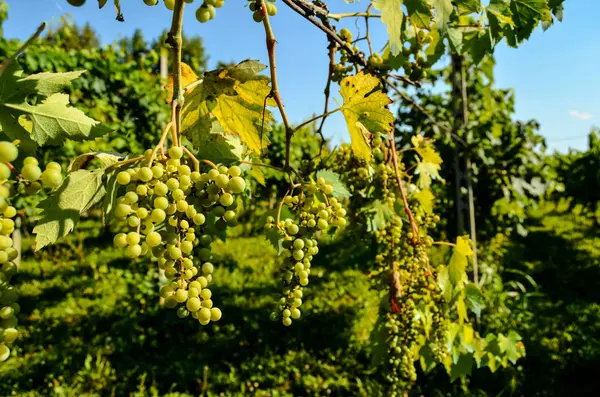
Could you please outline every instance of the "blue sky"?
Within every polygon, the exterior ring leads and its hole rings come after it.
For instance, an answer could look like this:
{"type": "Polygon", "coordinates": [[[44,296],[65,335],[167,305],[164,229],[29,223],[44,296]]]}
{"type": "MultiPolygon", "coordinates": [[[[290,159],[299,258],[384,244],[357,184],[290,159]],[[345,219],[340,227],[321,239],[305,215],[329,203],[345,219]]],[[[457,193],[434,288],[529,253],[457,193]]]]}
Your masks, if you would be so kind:
{"type": "MultiPolygon", "coordinates": [[[[600,26],[595,15],[600,8],[599,0],[565,0],[564,20],[544,32],[539,27],[529,40],[517,49],[508,48],[504,43],[498,46],[496,52],[496,86],[504,88],[514,88],[516,92],[516,119],[537,119],[541,124],[541,133],[546,137],[550,149],[565,151],[569,148],[585,149],[587,145],[586,135],[600,116],[600,40],[600,26]]],[[[323,106],[323,91],[327,70],[326,42],[324,34],[290,10],[282,2],[277,2],[279,14],[271,20],[278,43],[277,60],[280,89],[291,123],[298,123],[314,114],[321,114],[323,106]]],[[[42,21],[51,22],[68,11],[78,23],[90,22],[99,34],[103,43],[109,43],[122,36],[129,36],[136,28],[141,28],[148,39],[155,37],[170,24],[170,15],[162,3],[155,7],[145,6],[142,0],[122,0],[125,23],[116,22],[112,1],[99,11],[96,0],[88,0],[84,6],[77,8],[71,6],[64,0],[7,0],[9,7],[9,17],[4,26],[5,37],[27,38],[42,21]]],[[[187,34],[201,34],[210,58],[208,67],[213,67],[217,61],[240,61],[247,58],[257,59],[266,64],[268,60],[264,42],[264,31],[261,24],[255,23],[243,0],[225,0],[224,8],[218,9],[216,19],[206,24],[198,24],[193,15],[201,0],[186,6],[184,29],[187,34]]],[[[343,117],[334,114],[326,123],[325,132],[336,141],[348,139],[343,117]]],[[[367,2],[346,4],[341,0],[328,2],[332,13],[364,11],[367,2]]],[[[371,20],[370,29],[375,49],[381,48],[385,42],[385,26],[377,19],[371,20]]],[[[356,35],[357,29],[353,21],[347,20],[348,26],[356,35]]],[[[364,24],[361,20],[360,29],[364,33],[364,24]]]]}

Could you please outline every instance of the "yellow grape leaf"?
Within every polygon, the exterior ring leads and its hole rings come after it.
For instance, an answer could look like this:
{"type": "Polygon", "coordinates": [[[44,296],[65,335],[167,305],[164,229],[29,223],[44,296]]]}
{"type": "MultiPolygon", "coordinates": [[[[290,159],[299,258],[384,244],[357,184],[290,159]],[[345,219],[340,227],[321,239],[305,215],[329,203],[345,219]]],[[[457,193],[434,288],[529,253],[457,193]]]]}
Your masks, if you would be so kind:
{"type": "Polygon", "coordinates": [[[469,239],[461,236],[457,238],[456,244],[448,267],[448,278],[455,292],[463,289],[465,284],[468,280],[466,272],[466,268],[468,264],[468,257],[472,256],[473,254],[469,239]]]}
{"type": "Polygon", "coordinates": [[[471,345],[474,339],[474,330],[470,324],[464,324],[463,327],[463,343],[469,345],[471,345]]]}
{"type": "Polygon", "coordinates": [[[415,149],[421,157],[423,162],[432,163],[437,165],[441,165],[443,161],[440,155],[435,150],[431,145],[428,145],[424,147],[418,147],[415,149]]]}
{"type": "Polygon", "coordinates": [[[439,174],[439,170],[441,169],[442,159],[438,152],[431,146],[432,141],[426,139],[420,135],[416,135],[411,138],[411,143],[415,146],[415,150],[421,158],[420,160],[417,158],[418,163],[414,173],[419,175],[418,185],[421,189],[425,189],[429,188],[433,179],[443,180],[439,174]]]}
{"type": "Polygon", "coordinates": [[[276,106],[276,101],[272,98],[268,97],[271,91],[271,88],[265,80],[251,80],[244,83],[236,84],[234,88],[238,95],[248,103],[257,105],[262,107],[265,103],[266,98],[266,106],[276,106]]]}
{"type": "Polygon", "coordinates": [[[260,185],[265,186],[266,186],[266,183],[264,173],[257,167],[251,167],[250,171],[250,175],[252,175],[260,185]]]}
{"type": "Polygon", "coordinates": [[[427,214],[432,214],[433,210],[434,201],[435,197],[429,189],[424,189],[414,194],[415,199],[417,200],[423,209],[427,214]]]}
{"type": "Polygon", "coordinates": [[[458,316],[458,320],[460,324],[467,320],[467,311],[465,303],[464,298],[461,294],[457,301],[456,308],[458,316]]]}
{"type": "Polygon", "coordinates": [[[456,243],[455,252],[457,252],[461,255],[466,256],[464,257],[469,257],[473,256],[474,253],[472,249],[471,243],[469,238],[461,236],[459,236],[456,243]]]}
{"type": "MultiPolygon", "coordinates": [[[[237,134],[248,147],[250,149],[256,152],[260,152],[262,148],[266,146],[266,141],[263,135],[261,143],[260,130],[260,125],[262,118],[262,110],[250,107],[238,96],[221,95],[217,99],[216,107],[211,111],[226,132],[237,134]]],[[[265,125],[273,120],[271,114],[265,112],[265,125]]]]}
{"type": "MultiPolygon", "coordinates": [[[[183,62],[181,64],[181,84],[183,88],[197,81],[198,77],[191,68],[190,66],[183,62]]],[[[165,86],[167,93],[166,101],[170,104],[172,102],[173,94],[173,76],[171,75],[168,82],[165,86]]],[[[191,90],[187,91],[191,93],[191,90]]]]}
{"type": "Polygon", "coordinates": [[[249,149],[258,152],[267,145],[268,141],[266,135],[261,137],[261,128],[265,134],[271,130],[271,122],[273,118],[270,111],[264,108],[265,104],[271,106],[276,103],[268,96],[271,90],[269,78],[258,73],[267,67],[256,61],[248,60],[233,66],[213,71],[205,72],[202,80],[192,91],[187,93],[182,113],[182,131],[195,145],[206,140],[209,135],[214,132],[214,126],[218,124],[221,133],[236,134],[249,149]]]}
{"type": "Polygon", "coordinates": [[[366,74],[361,72],[354,76],[349,76],[342,80],[341,84],[340,93],[344,100],[341,110],[345,118],[348,127],[352,142],[351,146],[355,155],[360,158],[370,160],[371,156],[370,146],[368,141],[369,135],[377,132],[388,133],[392,130],[393,126],[394,117],[390,111],[385,107],[391,103],[390,99],[379,87],[379,81],[375,76],[366,74]]]}

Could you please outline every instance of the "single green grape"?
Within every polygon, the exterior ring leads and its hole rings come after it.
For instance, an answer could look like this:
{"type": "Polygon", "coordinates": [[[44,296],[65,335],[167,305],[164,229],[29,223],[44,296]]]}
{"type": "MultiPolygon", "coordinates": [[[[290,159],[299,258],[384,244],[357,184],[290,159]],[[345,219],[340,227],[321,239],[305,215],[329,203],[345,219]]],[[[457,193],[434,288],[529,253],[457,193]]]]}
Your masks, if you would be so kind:
{"type": "Polygon", "coordinates": [[[61,185],[63,179],[60,171],[58,171],[54,169],[49,169],[47,168],[43,173],[42,171],[41,177],[42,183],[46,186],[51,188],[55,188],[61,185]]]}
{"type": "Polygon", "coordinates": [[[6,141],[2,141],[0,144],[0,162],[11,162],[17,159],[18,155],[18,150],[16,146],[11,142],[6,141]]]}
{"type": "Polygon", "coordinates": [[[25,179],[32,182],[37,181],[40,177],[42,173],[42,172],[39,166],[35,164],[25,164],[22,169],[21,173],[25,179]]]}

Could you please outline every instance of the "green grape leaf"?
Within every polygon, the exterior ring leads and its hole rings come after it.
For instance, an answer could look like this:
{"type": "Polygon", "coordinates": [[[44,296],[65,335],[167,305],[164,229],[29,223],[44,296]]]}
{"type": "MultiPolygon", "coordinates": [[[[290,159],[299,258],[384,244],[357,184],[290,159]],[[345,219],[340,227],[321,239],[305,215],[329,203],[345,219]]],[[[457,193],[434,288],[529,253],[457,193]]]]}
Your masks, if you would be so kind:
{"type": "Polygon", "coordinates": [[[447,32],[448,41],[451,49],[454,53],[461,54],[463,53],[464,44],[463,41],[463,31],[458,28],[448,28],[446,34],[447,32]]]}
{"type": "Polygon", "coordinates": [[[217,163],[229,164],[233,162],[238,162],[242,160],[245,149],[241,142],[240,136],[223,132],[219,132],[214,128],[210,133],[197,136],[198,140],[192,145],[197,148],[197,157],[217,163]]]}
{"type": "Polygon", "coordinates": [[[417,27],[422,28],[429,28],[431,21],[430,19],[431,15],[431,11],[428,4],[426,0],[404,0],[404,4],[406,7],[409,18],[412,24],[417,27]]]}
{"type": "Polygon", "coordinates": [[[71,81],[79,77],[87,71],[81,69],[80,71],[76,71],[61,73],[51,73],[47,72],[30,75],[19,80],[24,86],[30,83],[35,84],[30,86],[34,89],[29,93],[38,95],[49,96],[53,94],[58,93],[71,86],[71,81]]]}
{"type": "Polygon", "coordinates": [[[468,309],[478,316],[481,314],[481,310],[485,307],[483,294],[479,288],[474,283],[470,283],[465,286],[465,299],[468,309]]]}
{"type": "Polygon", "coordinates": [[[451,0],[430,0],[431,4],[436,11],[435,17],[434,21],[436,22],[438,29],[443,37],[445,36],[448,28],[452,12],[453,12],[453,6],[451,0]]]}
{"type": "Polygon", "coordinates": [[[393,210],[389,208],[387,204],[379,200],[375,200],[367,206],[362,208],[361,212],[365,213],[366,217],[367,225],[367,231],[372,232],[380,229],[386,226],[387,223],[393,218],[395,214],[393,210]]]}
{"type": "Polygon", "coordinates": [[[225,242],[227,238],[226,230],[219,230],[216,226],[216,222],[222,218],[217,218],[215,214],[211,210],[206,216],[206,222],[203,226],[206,233],[219,238],[220,239],[225,242]]]}
{"type": "Polygon", "coordinates": [[[457,379],[461,377],[465,377],[471,373],[474,361],[472,352],[465,354],[461,354],[456,363],[452,365],[449,374],[452,382],[457,379]]]}
{"type": "Polygon", "coordinates": [[[116,169],[109,173],[105,174],[105,185],[106,193],[104,197],[102,206],[103,210],[102,215],[102,221],[104,225],[107,225],[113,217],[113,213],[116,206],[117,195],[119,187],[120,186],[117,182],[117,174],[124,169],[124,168],[116,169]]]}
{"type": "Polygon", "coordinates": [[[22,72],[16,63],[12,63],[6,71],[0,75],[0,122],[3,132],[10,140],[21,140],[21,149],[26,152],[33,152],[37,147],[49,144],[54,145],[60,144],[67,138],[75,140],[90,139],[105,134],[108,130],[79,110],[69,106],[69,96],[58,91],[69,86],[71,80],[79,76],[83,72],[59,73],[61,74],[44,73],[24,77],[22,72]],[[28,98],[33,95],[39,100],[32,105],[28,98]]]}
{"type": "Polygon", "coordinates": [[[433,213],[433,209],[435,197],[429,189],[424,189],[412,195],[419,203],[421,207],[425,212],[425,213],[429,214],[433,213]]]}
{"type": "Polygon", "coordinates": [[[100,9],[104,7],[106,4],[108,0],[98,0],[99,7],[100,9]]]}
{"type": "MultiPolygon", "coordinates": [[[[384,315],[379,314],[371,330],[369,337],[369,344],[371,356],[371,367],[376,368],[383,363],[387,363],[389,353],[388,332],[386,326],[386,319],[384,315]]],[[[384,313],[389,312],[390,309],[387,297],[383,297],[380,301],[378,313],[384,313]]]]}
{"type": "Polygon", "coordinates": [[[270,131],[270,125],[273,118],[271,112],[264,106],[272,106],[276,103],[270,97],[271,90],[268,77],[257,74],[266,67],[256,61],[248,60],[233,66],[205,73],[201,81],[187,94],[182,113],[182,131],[195,146],[200,147],[207,136],[213,132],[213,120],[217,121],[223,131],[229,134],[238,135],[241,140],[250,150],[259,153],[268,143],[265,133],[270,131]]]}
{"type": "Polygon", "coordinates": [[[264,80],[268,81],[269,80],[268,76],[260,75],[259,74],[268,67],[256,60],[246,60],[241,62],[236,65],[228,67],[223,69],[228,76],[243,83],[250,81],[259,80],[264,80]]]}
{"type": "Polygon", "coordinates": [[[549,9],[546,0],[513,0],[510,4],[510,8],[512,12],[514,21],[519,28],[514,30],[514,37],[509,37],[509,42],[515,45],[526,39],[528,39],[538,23],[544,16],[549,9]]]}
{"type": "Polygon", "coordinates": [[[32,232],[36,235],[35,246],[36,251],[54,242],[70,233],[78,222],[81,214],[102,200],[106,192],[103,180],[105,169],[100,168],[93,170],[79,170],[69,173],[59,188],[38,205],[42,210],[41,217],[32,232]]]}
{"type": "Polygon", "coordinates": [[[422,369],[425,374],[433,370],[437,366],[437,362],[434,357],[433,352],[429,344],[426,344],[421,347],[419,354],[419,361],[422,369]]]}
{"type": "Polygon", "coordinates": [[[481,10],[481,5],[480,0],[455,0],[454,3],[458,10],[459,15],[463,15],[475,13],[479,13],[481,10]]]}
{"type": "Polygon", "coordinates": [[[264,174],[260,168],[258,167],[252,166],[250,169],[250,175],[261,185],[266,187],[266,183],[264,174]]]}
{"type": "Polygon", "coordinates": [[[524,350],[520,335],[513,331],[510,331],[507,337],[502,334],[498,334],[497,339],[500,350],[502,352],[505,354],[507,359],[514,365],[518,359],[524,355],[524,350]]]}
{"type": "Polygon", "coordinates": [[[344,78],[340,84],[340,93],[344,100],[341,110],[345,118],[351,137],[351,146],[355,155],[362,159],[371,160],[371,153],[368,139],[372,133],[389,133],[393,127],[394,115],[385,107],[393,101],[380,89],[380,83],[377,77],[365,74],[361,71],[357,75],[344,78]]]}
{"type": "Polygon", "coordinates": [[[436,63],[442,56],[445,52],[445,46],[439,31],[435,23],[430,30],[429,35],[432,39],[432,41],[425,50],[425,54],[427,55],[427,59],[428,63],[432,65],[436,63]]]}
{"type": "Polygon", "coordinates": [[[404,0],[376,0],[372,3],[375,8],[381,12],[381,21],[386,25],[386,29],[389,36],[390,51],[392,55],[396,55],[400,53],[402,49],[402,40],[401,36],[402,32],[402,25],[404,14],[401,7],[404,0]]]}
{"type": "Polygon", "coordinates": [[[343,182],[342,183],[338,174],[329,170],[319,170],[316,174],[316,178],[322,177],[325,181],[333,186],[333,191],[332,196],[338,198],[347,198],[351,196],[351,193],[347,189],[343,182]]]}
{"type": "Polygon", "coordinates": [[[120,153],[114,152],[109,152],[99,151],[97,152],[91,152],[80,155],[73,159],[70,163],[68,169],[69,172],[73,172],[82,169],[87,169],[91,161],[97,158],[102,165],[102,169],[113,165],[120,161],[125,159],[126,155],[120,153]]]}

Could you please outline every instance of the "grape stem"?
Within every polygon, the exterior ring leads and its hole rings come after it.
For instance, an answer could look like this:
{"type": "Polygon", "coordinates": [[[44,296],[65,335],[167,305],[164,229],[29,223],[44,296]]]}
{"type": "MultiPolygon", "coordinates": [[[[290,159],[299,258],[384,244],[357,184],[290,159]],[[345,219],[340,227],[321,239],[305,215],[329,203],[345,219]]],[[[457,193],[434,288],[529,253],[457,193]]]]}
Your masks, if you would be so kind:
{"type": "Polygon", "coordinates": [[[168,134],[171,129],[175,127],[175,121],[176,115],[174,111],[176,104],[174,100],[172,103],[172,119],[167,125],[157,145],[153,150],[150,156],[149,161],[148,167],[151,167],[154,160],[159,149],[163,150],[164,143],[168,134]]]}
{"type": "Polygon", "coordinates": [[[174,109],[174,118],[175,120],[173,132],[173,144],[179,147],[177,138],[181,130],[181,112],[184,102],[181,67],[182,59],[182,28],[183,22],[184,0],[175,0],[171,28],[165,42],[171,46],[173,57],[173,92],[172,103],[175,104],[174,109]]]}
{"type": "Polygon", "coordinates": [[[405,212],[407,215],[410,221],[413,234],[412,241],[413,245],[417,245],[419,233],[419,230],[412,213],[408,205],[406,193],[402,184],[400,176],[400,170],[398,164],[398,158],[395,146],[395,141],[394,130],[390,131],[390,139],[391,155],[395,173],[396,181],[401,194],[401,196],[405,212]]]}
{"type": "Polygon", "coordinates": [[[366,12],[345,13],[333,14],[329,13],[327,16],[331,19],[338,21],[343,18],[359,17],[372,18],[381,18],[381,14],[373,14],[369,12],[369,8],[371,7],[371,3],[370,5],[366,12]]]}
{"type": "Polygon", "coordinates": [[[436,245],[443,245],[453,247],[455,248],[456,246],[456,244],[448,242],[440,241],[435,241],[431,244],[436,245]]]}
{"type": "Polygon", "coordinates": [[[140,161],[144,159],[144,158],[143,154],[142,156],[138,156],[133,158],[128,159],[118,162],[109,168],[117,168],[122,166],[140,161]]]}
{"type": "Polygon", "coordinates": [[[264,167],[273,169],[280,172],[285,172],[284,170],[278,167],[273,166],[268,164],[256,163],[248,161],[243,160],[239,162],[242,164],[247,164],[253,166],[264,167]]]}
{"type": "Polygon", "coordinates": [[[6,58],[0,66],[0,75],[2,75],[14,60],[22,54],[28,46],[32,44],[40,35],[46,27],[46,23],[44,21],[37,29],[21,47],[10,57],[6,58]]]}
{"type": "Polygon", "coordinates": [[[218,168],[212,161],[205,159],[203,159],[198,161],[205,163],[209,165],[215,169],[219,169],[218,168]]]}
{"type": "Polygon", "coordinates": [[[335,69],[335,54],[337,46],[335,42],[330,39],[330,43],[328,47],[329,64],[327,80],[324,92],[325,99],[324,103],[323,118],[321,118],[321,122],[316,132],[321,138],[318,155],[311,159],[314,160],[321,157],[323,147],[326,141],[322,131],[325,121],[327,117],[329,103],[330,89],[332,79],[335,69]]]}
{"type": "Polygon", "coordinates": [[[184,146],[181,146],[183,150],[190,158],[194,164],[195,170],[199,172],[200,170],[200,161],[193,155],[189,149],[184,146]]]}
{"type": "Polygon", "coordinates": [[[335,109],[330,111],[326,111],[326,112],[317,116],[311,118],[303,122],[294,128],[293,131],[294,132],[311,123],[322,118],[324,118],[332,114],[341,110],[341,107],[335,109]]]}
{"type": "MultiPolygon", "coordinates": [[[[306,19],[326,34],[330,39],[338,44],[341,49],[347,53],[350,59],[355,65],[359,65],[364,68],[368,68],[368,64],[362,52],[354,52],[351,46],[335,32],[335,28],[328,22],[329,13],[327,9],[305,1],[306,0],[282,0],[287,6],[306,19]]],[[[421,87],[421,83],[413,81],[405,76],[401,76],[395,75],[394,77],[416,87],[421,87]]],[[[372,13],[372,16],[377,15],[372,13]]]]}
{"type": "Polygon", "coordinates": [[[281,216],[281,212],[283,204],[285,199],[291,192],[291,190],[288,190],[283,197],[280,202],[278,206],[277,217],[277,222],[276,227],[278,227],[280,220],[281,216]]]}
{"type": "Polygon", "coordinates": [[[263,23],[265,31],[266,41],[266,45],[269,59],[271,80],[271,90],[268,96],[274,99],[280,112],[285,129],[285,136],[286,140],[285,147],[285,169],[289,168],[290,147],[291,141],[294,131],[291,127],[279,92],[278,81],[276,67],[276,62],[275,51],[276,41],[270,22],[266,2],[262,1],[260,9],[260,12],[263,19],[263,23]]]}
{"type": "Polygon", "coordinates": [[[19,170],[12,164],[9,162],[5,162],[5,163],[13,173],[17,175],[19,178],[23,179],[23,177],[19,170]]]}

